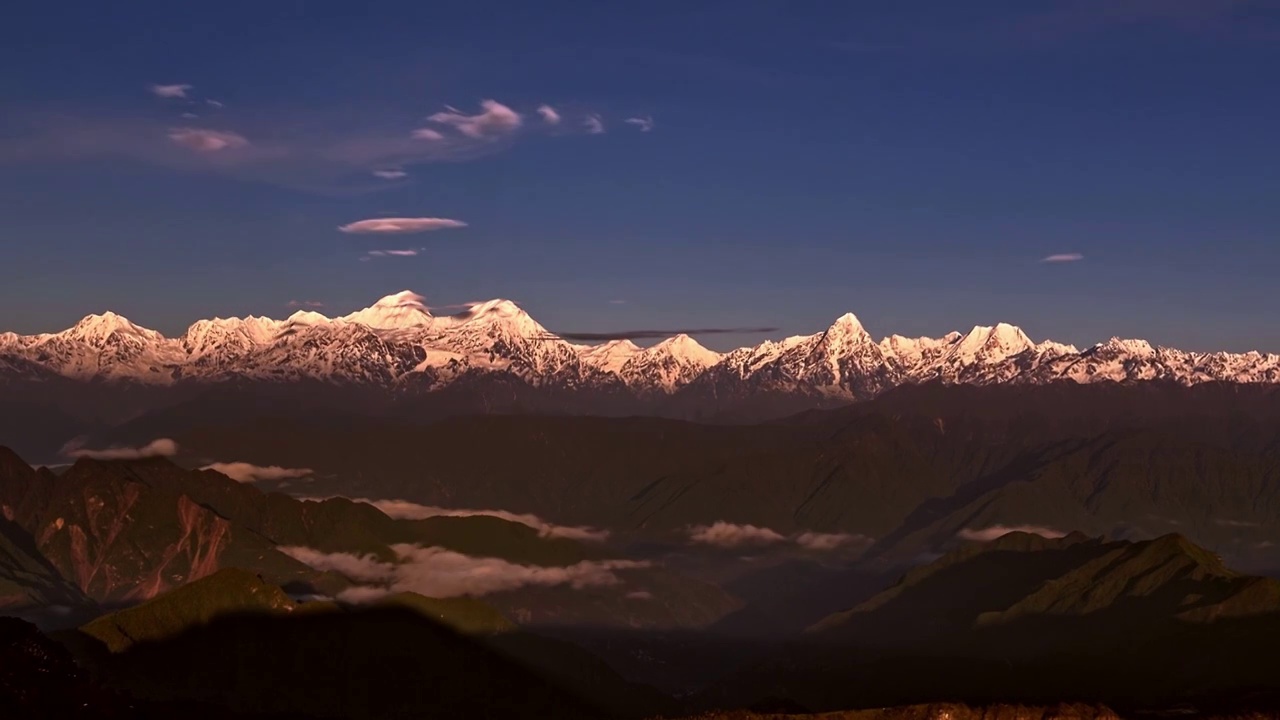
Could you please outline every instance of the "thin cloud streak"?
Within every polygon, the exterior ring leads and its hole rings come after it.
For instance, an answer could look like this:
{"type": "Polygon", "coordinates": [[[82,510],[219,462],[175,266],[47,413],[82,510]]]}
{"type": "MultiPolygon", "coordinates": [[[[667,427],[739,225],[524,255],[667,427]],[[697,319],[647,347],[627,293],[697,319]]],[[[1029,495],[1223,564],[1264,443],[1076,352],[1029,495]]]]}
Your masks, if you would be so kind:
{"type": "Polygon", "coordinates": [[[192,150],[205,153],[242,148],[249,146],[249,141],[243,136],[235,132],[198,128],[175,128],[169,132],[168,137],[172,142],[192,150]]]}
{"type": "Polygon", "coordinates": [[[682,334],[689,335],[768,333],[778,331],[777,327],[748,327],[746,328],[703,328],[659,330],[633,330],[601,333],[595,332],[571,332],[550,334],[548,338],[557,337],[568,340],[595,341],[602,341],[626,339],[658,339],[671,337],[682,334]]]}
{"type": "Polygon", "coordinates": [[[170,438],[160,438],[140,447],[114,447],[102,449],[87,449],[78,447],[74,442],[63,446],[62,452],[65,456],[75,458],[85,458],[99,460],[132,460],[156,457],[170,457],[177,454],[179,448],[178,444],[170,438]]]}
{"type": "Polygon", "coordinates": [[[376,170],[372,171],[372,175],[379,178],[387,180],[395,180],[402,179],[408,176],[408,173],[402,170],[392,169],[387,169],[383,170],[376,170]]]}
{"type": "Polygon", "coordinates": [[[647,117],[634,117],[625,119],[624,122],[628,124],[636,125],[641,132],[650,132],[654,126],[654,122],[652,117],[645,116],[647,117]]]}
{"type": "Polygon", "coordinates": [[[539,536],[553,538],[565,538],[582,541],[602,542],[608,539],[610,531],[584,526],[564,526],[548,522],[533,514],[512,512],[494,509],[464,509],[429,506],[398,499],[384,500],[375,500],[363,498],[355,498],[352,502],[363,502],[374,506],[390,517],[398,519],[412,519],[417,520],[435,517],[459,517],[490,516],[528,526],[539,531],[539,536]]]}
{"type": "Polygon", "coordinates": [[[413,257],[419,255],[421,249],[405,249],[403,250],[373,250],[368,252],[366,257],[413,257]]]}
{"type": "Polygon", "coordinates": [[[466,227],[467,223],[457,220],[445,218],[421,217],[417,218],[374,218],[354,222],[338,227],[341,232],[356,234],[391,234],[423,232],[466,227]]]}
{"type": "Polygon", "coordinates": [[[292,308],[322,308],[325,306],[323,302],[306,300],[302,301],[296,300],[292,300],[287,303],[287,307],[292,308]]]}
{"type": "Polygon", "coordinates": [[[278,466],[261,466],[245,462],[230,462],[228,463],[213,463],[204,466],[199,469],[218,472],[240,483],[251,483],[263,480],[280,480],[301,478],[313,475],[314,471],[309,468],[286,468],[278,466]]]}
{"type": "Polygon", "coordinates": [[[1067,263],[1080,261],[1084,259],[1083,255],[1079,253],[1064,253],[1060,254],[1053,254],[1045,257],[1040,261],[1043,263],[1067,263]]]}
{"type": "Polygon", "coordinates": [[[601,116],[597,114],[593,114],[584,119],[583,124],[589,134],[601,134],[605,133],[605,128],[601,116]]]}

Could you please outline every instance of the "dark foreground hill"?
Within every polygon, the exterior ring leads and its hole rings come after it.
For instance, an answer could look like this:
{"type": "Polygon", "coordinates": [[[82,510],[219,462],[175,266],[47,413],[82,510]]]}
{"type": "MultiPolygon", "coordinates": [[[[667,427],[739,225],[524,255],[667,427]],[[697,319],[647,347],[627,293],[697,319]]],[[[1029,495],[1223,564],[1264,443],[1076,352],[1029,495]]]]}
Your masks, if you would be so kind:
{"type": "Polygon", "coordinates": [[[1175,534],[1144,542],[1107,542],[1075,534],[1058,540],[1012,532],[991,543],[971,545],[906,574],[898,584],[859,606],[818,623],[801,642],[775,658],[748,668],[718,687],[709,702],[749,706],[754,698],[783,697],[817,711],[937,701],[1052,703],[1064,700],[1099,702],[1127,711],[1165,708],[1186,703],[1206,709],[1228,709],[1241,702],[1265,703],[1280,697],[1280,662],[1272,650],[1280,641],[1280,582],[1234,573],[1218,557],[1175,534]]]}
{"type": "Polygon", "coordinates": [[[226,569],[136,606],[102,616],[79,630],[56,635],[106,685],[141,701],[199,703],[248,714],[269,713],[336,718],[406,718],[440,714],[459,717],[627,717],[652,714],[668,707],[658,692],[625,681],[602,662],[574,645],[520,631],[492,607],[472,598],[435,599],[404,592],[361,607],[326,601],[299,602],[254,574],[236,569],[226,569]]]}

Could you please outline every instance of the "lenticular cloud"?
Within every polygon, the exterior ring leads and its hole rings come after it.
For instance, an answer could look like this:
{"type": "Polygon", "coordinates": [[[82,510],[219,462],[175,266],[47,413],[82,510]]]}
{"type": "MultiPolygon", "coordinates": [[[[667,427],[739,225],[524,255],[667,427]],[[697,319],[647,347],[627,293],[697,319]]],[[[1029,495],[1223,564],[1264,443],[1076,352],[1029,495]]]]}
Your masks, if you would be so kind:
{"type": "Polygon", "coordinates": [[[466,222],[445,218],[420,217],[418,218],[375,218],[358,221],[341,226],[339,230],[346,233],[365,234],[412,233],[466,227],[466,222]]]}

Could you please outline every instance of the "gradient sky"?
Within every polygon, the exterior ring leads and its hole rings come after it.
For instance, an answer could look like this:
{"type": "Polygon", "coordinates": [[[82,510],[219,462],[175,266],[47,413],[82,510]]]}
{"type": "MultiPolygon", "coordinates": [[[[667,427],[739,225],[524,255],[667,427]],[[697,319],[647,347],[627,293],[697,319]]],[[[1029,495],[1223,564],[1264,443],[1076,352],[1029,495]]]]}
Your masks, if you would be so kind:
{"type": "MultiPolygon", "coordinates": [[[[329,314],[344,313],[406,288],[442,305],[501,296],[517,301],[552,331],[605,332],[641,328],[777,326],[773,337],[819,331],[845,311],[855,311],[873,334],[935,334],[1003,320],[1031,334],[1085,346],[1118,334],[1191,349],[1280,350],[1280,5],[1265,0],[786,1],[361,3],[257,2],[19,2],[7,6],[0,41],[0,330],[53,331],[106,308],[171,335],[199,317],[290,313],[290,301],[322,303],[329,314]],[[409,234],[341,232],[339,226],[385,216],[451,218],[467,226],[409,234]],[[518,128],[501,109],[476,124],[434,114],[479,115],[488,99],[521,116],[518,128]],[[418,250],[418,255],[363,258],[372,250],[418,250]],[[537,110],[546,103],[560,116],[553,126],[537,110]],[[402,179],[375,178],[374,170],[401,170],[402,179]],[[1076,262],[1042,262],[1050,255],[1081,255],[1076,262]],[[413,138],[424,127],[442,137],[413,138]]],[[[701,337],[718,350],[763,339],[754,335],[701,337]]]]}

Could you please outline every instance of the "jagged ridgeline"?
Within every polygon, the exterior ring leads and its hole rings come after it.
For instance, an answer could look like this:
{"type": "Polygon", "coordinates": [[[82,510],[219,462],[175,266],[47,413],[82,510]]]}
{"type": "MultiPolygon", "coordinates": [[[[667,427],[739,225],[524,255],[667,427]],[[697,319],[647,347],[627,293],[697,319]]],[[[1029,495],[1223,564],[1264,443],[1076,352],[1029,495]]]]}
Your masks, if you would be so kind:
{"type": "Polygon", "coordinates": [[[932,338],[891,335],[877,342],[853,314],[844,314],[825,330],[721,353],[710,351],[683,334],[644,349],[625,339],[594,345],[572,343],[549,331],[510,300],[477,303],[460,315],[433,316],[418,295],[407,291],[385,297],[367,308],[337,318],[302,310],[283,320],[258,317],[200,320],[172,339],[111,312],[88,316],[67,331],[37,335],[0,334],[0,378],[15,403],[38,396],[30,385],[36,382],[45,401],[81,419],[117,419],[140,407],[155,406],[202,385],[235,382],[340,385],[372,391],[369,402],[451,390],[435,402],[438,411],[551,410],[561,412],[649,413],[690,417],[763,417],[864,399],[899,385],[934,381],[969,384],[1123,381],[1167,381],[1186,385],[1210,382],[1273,384],[1280,381],[1280,355],[1256,353],[1190,352],[1115,338],[1082,350],[1052,341],[1034,342],[1018,327],[1002,323],[932,338]],[[131,386],[127,396],[94,382],[92,399],[71,389],[90,381],[119,381],[131,386]]]}

